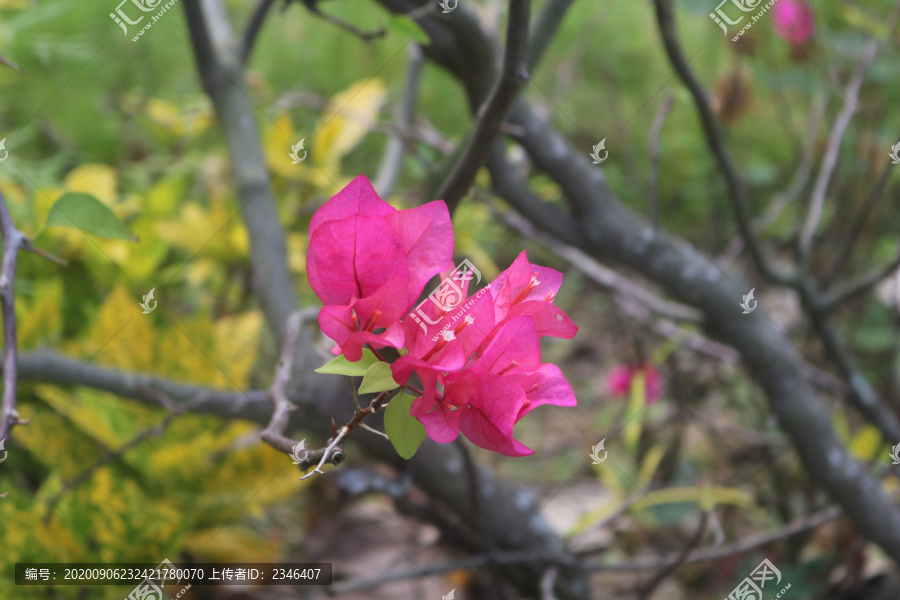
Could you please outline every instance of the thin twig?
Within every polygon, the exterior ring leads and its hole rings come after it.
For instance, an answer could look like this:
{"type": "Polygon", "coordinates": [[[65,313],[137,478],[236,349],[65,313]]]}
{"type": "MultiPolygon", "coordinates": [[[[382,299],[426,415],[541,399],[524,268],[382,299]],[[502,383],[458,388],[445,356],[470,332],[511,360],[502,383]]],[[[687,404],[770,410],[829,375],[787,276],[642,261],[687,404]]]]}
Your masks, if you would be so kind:
{"type": "Polygon", "coordinates": [[[684,565],[727,557],[743,553],[779,540],[791,537],[817,527],[836,518],[841,512],[840,507],[832,507],[806,517],[798,519],[784,527],[769,533],[750,536],[737,542],[716,548],[705,548],[692,551],[683,559],[680,552],[658,559],[612,564],[585,565],[584,570],[592,572],[615,571],[638,571],[658,569],[672,565],[684,565]]]}
{"type": "Polygon", "coordinates": [[[650,195],[651,221],[654,229],[658,228],[659,222],[659,206],[658,187],[660,156],[661,134],[667,116],[673,106],[674,98],[673,94],[668,94],[661,103],[655,115],[649,136],[649,148],[650,170],[648,186],[650,195]]]}
{"type": "Polygon", "coordinates": [[[530,0],[510,0],[505,51],[501,73],[493,89],[481,107],[467,143],[450,173],[440,187],[436,197],[444,200],[451,214],[469,191],[475,180],[477,172],[485,163],[506,116],[527,76],[525,69],[528,49],[530,0]]]}
{"type": "Polygon", "coordinates": [[[242,64],[246,64],[255,45],[256,38],[267,15],[276,0],[259,0],[259,1],[246,26],[243,34],[240,51],[240,59],[242,64]]]}
{"type": "Polygon", "coordinates": [[[849,230],[844,242],[841,246],[841,253],[832,265],[828,273],[822,277],[821,284],[822,289],[828,289],[834,282],[841,269],[852,254],[857,244],[862,237],[862,230],[870,212],[882,197],[888,180],[893,171],[888,167],[883,169],[882,174],[878,181],[859,210],[849,230]]]}
{"type": "Polygon", "coordinates": [[[354,25],[337,17],[328,14],[321,11],[318,7],[319,0],[299,0],[311,13],[347,32],[367,42],[386,35],[387,30],[382,27],[370,32],[363,31],[354,25]]]}
{"type": "Polygon", "coordinates": [[[728,191],[728,196],[734,209],[737,225],[757,269],[769,278],[782,283],[790,282],[795,277],[781,274],[771,267],[756,234],[753,230],[746,187],[739,174],[711,109],[708,97],[699,80],[690,68],[680,45],[675,27],[672,0],[654,0],[658,25],[667,55],[674,69],[691,94],[702,125],[707,144],[725,178],[728,191]]]}
{"type": "Polygon", "coordinates": [[[408,70],[402,98],[396,107],[394,120],[395,124],[402,134],[393,135],[389,138],[374,186],[380,196],[386,198],[391,195],[402,165],[406,146],[410,144],[409,139],[409,132],[414,120],[418,89],[424,61],[421,48],[417,43],[411,43],[408,47],[408,70]]]}
{"type": "Polygon", "coordinates": [[[44,524],[48,522],[52,514],[53,510],[64,495],[72,491],[90,479],[96,470],[115,460],[120,458],[127,452],[152,436],[158,437],[166,430],[173,420],[185,412],[190,411],[193,407],[192,403],[182,403],[177,405],[169,399],[163,399],[162,402],[174,407],[159,423],[138,433],[131,439],[115,450],[107,452],[98,460],[71,480],[65,482],[60,490],[48,499],[48,506],[44,518],[44,524]]]}
{"type": "Polygon", "coordinates": [[[816,179],[811,197],[808,214],[799,236],[799,247],[802,251],[807,248],[822,218],[825,196],[835,168],[842,140],[852,117],[859,109],[858,105],[859,95],[866,71],[874,60],[880,47],[878,40],[870,40],[866,45],[850,79],[843,91],[844,103],[836,118],[831,130],[820,170],[816,179]]]}
{"type": "Polygon", "coordinates": [[[894,259],[885,265],[862,275],[826,297],[822,302],[821,307],[822,311],[831,311],[851,298],[864,292],[873,287],[900,268],[900,251],[894,259]]]}
{"type": "Polygon", "coordinates": [[[541,600],[557,600],[553,590],[559,571],[559,567],[554,565],[548,568],[544,573],[541,579],[540,585],[541,589],[541,600]]]}
{"type": "Polygon", "coordinates": [[[698,525],[696,532],[682,550],[675,561],[662,567],[659,572],[652,577],[649,582],[642,586],[638,594],[640,600],[645,600],[651,597],[656,588],[669,576],[675,572],[685,561],[688,557],[691,551],[701,541],[706,529],[709,517],[711,511],[705,511],[702,516],[698,525]]]}
{"type": "Polygon", "coordinates": [[[273,406],[273,413],[268,425],[260,434],[262,440],[287,454],[291,454],[296,443],[283,435],[288,423],[289,413],[293,407],[286,395],[286,388],[291,376],[291,369],[303,320],[300,311],[291,314],[288,319],[280,356],[268,394],[273,406]]]}

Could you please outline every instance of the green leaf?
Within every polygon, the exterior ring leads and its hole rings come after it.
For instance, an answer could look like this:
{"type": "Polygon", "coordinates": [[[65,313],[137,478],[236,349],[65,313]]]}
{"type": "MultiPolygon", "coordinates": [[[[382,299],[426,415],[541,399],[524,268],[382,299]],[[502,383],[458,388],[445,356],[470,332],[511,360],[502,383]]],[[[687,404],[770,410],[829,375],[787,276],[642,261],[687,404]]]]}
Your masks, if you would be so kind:
{"type": "Polygon", "coordinates": [[[412,19],[408,17],[400,15],[395,15],[389,18],[389,27],[402,37],[408,39],[412,39],[417,43],[424,45],[430,44],[430,39],[427,33],[412,19]]]}
{"type": "Polygon", "coordinates": [[[391,400],[386,409],[384,420],[386,433],[399,455],[405,459],[409,459],[414,456],[418,448],[426,436],[425,427],[414,417],[409,413],[414,398],[402,390],[398,395],[391,400]]]}
{"type": "Polygon", "coordinates": [[[78,229],[100,237],[136,241],[137,237],[132,235],[112,210],[92,195],[83,193],[66,192],[53,205],[48,216],[45,227],[52,227],[57,226],[78,229]]]}
{"type": "Polygon", "coordinates": [[[356,362],[350,362],[342,355],[335,358],[321,367],[315,370],[316,373],[346,375],[349,376],[362,376],[366,375],[368,369],[374,364],[380,362],[373,352],[367,349],[362,349],[362,358],[356,362]]]}
{"type": "Polygon", "coordinates": [[[379,361],[368,368],[359,389],[360,394],[388,391],[398,388],[399,384],[394,381],[389,363],[379,361]]]}

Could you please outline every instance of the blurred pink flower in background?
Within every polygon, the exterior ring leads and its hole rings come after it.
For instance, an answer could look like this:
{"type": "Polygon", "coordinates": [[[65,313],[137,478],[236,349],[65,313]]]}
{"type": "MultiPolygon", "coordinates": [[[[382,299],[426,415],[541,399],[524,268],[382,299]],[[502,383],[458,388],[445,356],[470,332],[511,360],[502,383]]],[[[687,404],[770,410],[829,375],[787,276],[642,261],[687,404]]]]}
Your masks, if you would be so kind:
{"type": "Polygon", "coordinates": [[[815,34],[815,22],[811,6],[804,0],[778,0],[773,7],[772,14],[777,34],[785,40],[798,45],[805,43],[815,34]]]}
{"type": "Polygon", "coordinates": [[[661,390],[661,377],[659,371],[648,365],[641,366],[617,365],[610,370],[606,378],[607,393],[614,397],[627,397],[630,392],[633,378],[642,371],[645,378],[645,388],[648,401],[651,402],[657,399],[661,390]]]}

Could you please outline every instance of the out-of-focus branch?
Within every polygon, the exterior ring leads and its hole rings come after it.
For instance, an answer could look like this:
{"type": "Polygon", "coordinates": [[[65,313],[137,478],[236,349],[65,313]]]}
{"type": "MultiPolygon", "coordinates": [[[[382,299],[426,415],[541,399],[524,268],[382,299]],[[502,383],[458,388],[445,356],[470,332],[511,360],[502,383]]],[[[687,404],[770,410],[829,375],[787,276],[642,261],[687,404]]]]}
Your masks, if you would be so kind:
{"type": "Polygon", "coordinates": [[[660,150],[662,130],[667,116],[673,104],[674,98],[670,93],[664,98],[655,115],[649,136],[649,148],[650,172],[648,185],[650,197],[651,222],[656,229],[659,224],[659,211],[658,184],[660,160],[660,150]]]}
{"type": "Polygon", "coordinates": [[[395,124],[399,132],[389,138],[374,186],[380,196],[386,198],[391,195],[403,162],[404,152],[410,136],[409,131],[413,124],[415,113],[416,103],[423,62],[421,47],[415,43],[411,43],[408,47],[408,55],[409,63],[406,81],[402,97],[395,110],[395,124]]]}
{"type": "Polygon", "coordinates": [[[246,64],[253,49],[259,32],[265,19],[276,0],[259,0],[244,30],[240,51],[241,64],[246,64]]]}
{"type": "Polygon", "coordinates": [[[699,80],[689,67],[680,45],[675,27],[672,0],[654,0],[658,25],[666,53],[674,69],[691,94],[700,119],[707,144],[725,178],[729,197],[735,212],[736,222],[756,267],[766,277],[782,283],[790,282],[794,277],[782,275],[770,266],[761,244],[752,226],[747,189],[739,174],[711,109],[707,95],[699,80]]]}
{"type": "Polygon", "coordinates": [[[900,266],[900,251],[896,257],[887,264],[862,275],[826,297],[821,304],[822,311],[832,311],[840,305],[854,297],[868,290],[896,271],[900,266]]]}
{"type": "Polygon", "coordinates": [[[688,306],[660,298],[603,265],[598,261],[582,251],[555,239],[541,232],[529,221],[515,212],[498,213],[499,218],[513,229],[551,249],[555,253],[565,259],[594,282],[606,289],[619,295],[624,295],[645,306],[655,313],[677,320],[698,323],[702,320],[702,313],[688,306]]]}
{"type": "Polygon", "coordinates": [[[255,108],[247,94],[239,45],[234,41],[226,11],[220,0],[184,0],[183,4],[190,33],[194,56],[203,86],[213,103],[228,146],[231,169],[236,186],[242,217],[249,233],[254,292],[259,299],[270,330],[279,344],[289,315],[297,308],[297,300],[292,277],[287,265],[286,242],[276,208],[275,200],[269,183],[271,179],[263,157],[258,130],[253,116],[255,108]]]}
{"type": "Polygon", "coordinates": [[[833,263],[828,273],[821,278],[821,289],[828,289],[836,279],[839,272],[851,255],[861,237],[862,230],[871,211],[882,197],[888,180],[892,172],[891,167],[885,167],[874,188],[867,196],[866,200],[859,209],[855,218],[841,247],[840,253],[833,263]]]}
{"type": "Polygon", "coordinates": [[[660,559],[637,561],[627,563],[587,565],[584,570],[595,572],[610,571],[638,571],[664,568],[674,565],[683,565],[723,558],[745,553],[773,542],[789,538],[822,525],[838,517],[842,511],[838,508],[832,507],[794,521],[788,525],[769,533],[748,536],[742,540],[727,545],[696,550],[689,553],[686,557],[682,557],[680,552],[660,559]]]}
{"type": "Polygon", "coordinates": [[[531,32],[527,60],[527,68],[529,73],[534,72],[548,47],[555,38],[562,20],[575,0],[548,0],[543,6],[531,32]]]}
{"type": "Polygon", "coordinates": [[[477,118],[465,147],[447,178],[440,187],[437,196],[445,201],[451,214],[469,191],[479,170],[487,160],[492,146],[509,109],[528,75],[525,69],[528,44],[530,0],[510,0],[505,52],[500,76],[490,94],[478,111],[477,118]]]}
{"type": "MultiPolygon", "coordinates": [[[[339,18],[321,11],[318,6],[319,0],[297,0],[301,3],[314,15],[359,38],[367,42],[386,35],[387,31],[383,28],[379,28],[370,32],[364,31],[352,24],[339,18]]],[[[291,1],[287,0],[285,6],[291,1]]]]}
{"type": "Polygon", "coordinates": [[[108,451],[99,459],[71,480],[65,482],[60,490],[48,499],[48,506],[44,518],[45,525],[52,515],[53,510],[63,496],[77,488],[90,479],[96,470],[120,458],[127,452],[151,437],[159,437],[177,417],[191,409],[191,403],[174,404],[162,394],[158,394],[159,403],[171,406],[170,412],[156,425],[140,432],[127,442],[115,450],[108,451]]]}
{"type": "Polygon", "coordinates": [[[858,105],[859,95],[866,71],[876,57],[880,45],[877,40],[870,40],[866,45],[849,81],[843,91],[844,102],[832,127],[820,169],[814,185],[806,220],[799,234],[798,245],[802,252],[806,251],[822,218],[825,196],[833,173],[836,166],[842,140],[852,117],[859,109],[858,105]]]}

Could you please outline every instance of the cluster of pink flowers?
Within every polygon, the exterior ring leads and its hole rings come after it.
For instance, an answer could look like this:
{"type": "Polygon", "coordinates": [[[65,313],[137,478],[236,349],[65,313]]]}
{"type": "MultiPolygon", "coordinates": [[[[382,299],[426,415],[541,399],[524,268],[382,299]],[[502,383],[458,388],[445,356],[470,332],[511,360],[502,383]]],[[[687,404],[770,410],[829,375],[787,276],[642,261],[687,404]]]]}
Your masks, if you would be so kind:
{"type": "MultiPolygon", "coordinates": [[[[361,358],[363,347],[399,349],[402,355],[391,365],[394,381],[415,390],[409,380],[415,372],[423,386],[410,411],[425,427],[428,436],[440,443],[452,442],[460,432],[481,447],[511,456],[524,456],[534,452],[512,437],[516,422],[542,403],[573,407],[577,400],[558,366],[541,362],[540,337],[573,338],[578,328],[553,302],[562,280],[562,273],[529,263],[525,251],[487,287],[450,310],[437,302],[425,302],[421,311],[430,327],[409,314],[430,278],[441,273],[441,286],[451,282],[454,235],[446,205],[440,200],[413,209],[397,210],[380,199],[368,179],[360,175],[318,210],[311,221],[307,265],[310,285],[325,305],[318,320],[323,332],[336,342],[333,352],[355,362],[361,358]]],[[[464,299],[468,293],[468,277],[458,281],[464,299]]]]}

